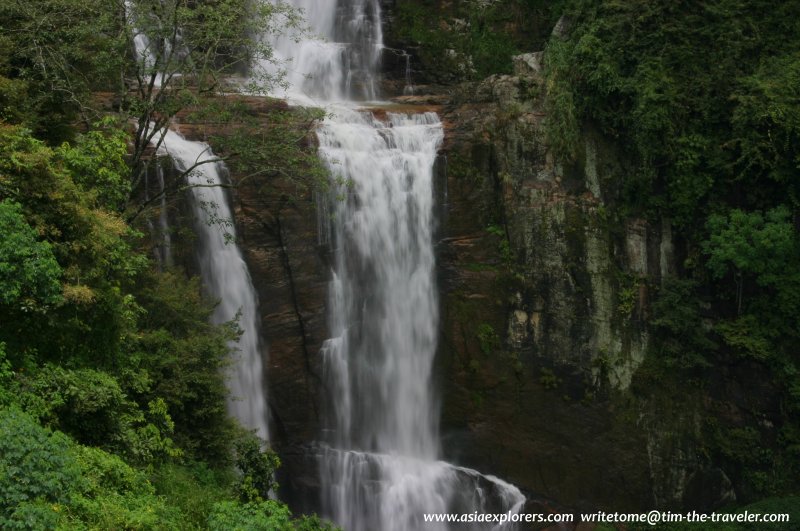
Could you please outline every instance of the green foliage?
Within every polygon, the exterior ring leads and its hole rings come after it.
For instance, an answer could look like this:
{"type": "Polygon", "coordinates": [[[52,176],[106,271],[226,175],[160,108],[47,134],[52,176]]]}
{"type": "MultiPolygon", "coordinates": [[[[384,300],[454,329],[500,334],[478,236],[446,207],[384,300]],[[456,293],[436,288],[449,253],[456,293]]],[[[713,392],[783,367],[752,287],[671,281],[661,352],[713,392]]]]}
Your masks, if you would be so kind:
{"type": "Polygon", "coordinates": [[[709,240],[704,244],[704,251],[709,257],[707,265],[713,278],[719,279],[731,272],[747,273],[755,277],[760,286],[772,286],[780,281],[783,274],[797,259],[794,230],[791,222],[789,210],[783,206],[769,211],[765,215],[759,212],[746,213],[737,209],[730,211],[728,216],[712,215],[709,219],[707,226],[710,234],[709,240]]]}
{"type": "Polygon", "coordinates": [[[15,402],[17,393],[14,379],[14,373],[12,370],[11,363],[8,361],[5,349],[5,344],[0,341],[0,408],[7,407],[15,402]]]}
{"type": "Polygon", "coordinates": [[[697,282],[675,278],[665,282],[652,306],[652,314],[651,324],[657,339],[657,354],[667,367],[688,369],[711,366],[709,355],[716,347],[703,324],[703,312],[696,293],[697,282]]]}
{"type": "Polygon", "coordinates": [[[227,415],[225,401],[227,394],[222,375],[230,353],[228,342],[238,336],[233,326],[214,326],[208,323],[214,306],[203,298],[198,281],[175,271],[161,273],[150,272],[141,277],[142,288],[138,299],[144,312],[139,322],[139,333],[128,344],[127,366],[121,378],[132,394],[142,402],[162,398],[175,425],[174,440],[185,452],[187,456],[222,465],[230,460],[230,442],[233,438],[233,426],[227,415]]]}
{"type": "Polygon", "coordinates": [[[124,207],[130,193],[131,185],[129,177],[129,169],[125,160],[128,136],[123,128],[114,128],[114,121],[107,120],[101,124],[105,129],[96,129],[78,136],[74,145],[65,143],[57,150],[57,154],[74,178],[75,182],[87,192],[97,194],[97,205],[110,211],[119,211],[124,207]]]}
{"type": "Polygon", "coordinates": [[[73,491],[81,482],[80,470],[69,452],[69,439],[62,434],[45,429],[38,425],[33,418],[14,408],[1,408],[0,413],[0,526],[6,529],[31,529],[52,528],[58,520],[57,505],[69,503],[73,491]]]}
{"type": "Polygon", "coordinates": [[[707,224],[709,238],[701,245],[708,259],[707,268],[712,279],[722,282],[721,287],[732,286],[736,304],[735,317],[718,323],[715,329],[734,353],[769,363],[790,382],[793,378],[793,358],[790,354],[800,323],[797,316],[800,309],[800,270],[796,267],[800,256],[800,246],[790,211],[782,206],[765,212],[744,212],[735,208],[726,215],[711,215],[707,224]]]}
{"type": "Polygon", "coordinates": [[[179,509],[185,520],[185,527],[200,529],[206,527],[208,517],[212,511],[213,505],[221,500],[233,499],[233,474],[231,470],[223,469],[216,470],[208,467],[204,461],[181,464],[170,462],[165,463],[155,469],[152,479],[156,492],[159,496],[168,500],[171,505],[179,509]]]}
{"type": "Polygon", "coordinates": [[[716,325],[715,330],[720,336],[724,342],[736,354],[758,360],[765,361],[769,359],[771,355],[772,346],[769,338],[764,335],[765,330],[760,325],[756,317],[752,315],[743,315],[736,319],[723,321],[716,325]]]}
{"type": "MultiPolygon", "coordinates": [[[[55,286],[62,299],[38,312],[23,312],[1,305],[4,325],[0,334],[6,341],[0,395],[4,404],[17,402],[49,426],[60,429],[82,443],[100,447],[126,460],[125,466],[159,463],[182,455],[184,445],[190,455],[208,458],[222,467],[229,462],[233,424],[226,414],[222,367],[229,352],[227,341],[236,337],[232,326],[215,327],[207,323],[213,306],[201,299],[198,284],[175,272],[159,273],[146,270],[147,257],[134,250],[134,236],[125,222],[104,208],[117,208],[126,191],[122,162],[126,147],[120,132],[94,132],[80,137],[74,147],[65,143],[55,150],[32,138],[25,129],[0,125],[0,182],[4,224],[10,211],[13,221],[26,223],[31,237],[45,237],[64,284],[55,286]]],[[[106,492],[76,493],[74,504],[59,511],[69,528],[132,528],[183,527],[166,523],[178,509],[169,507],[149,490],[127,490],[119,486],[109,486],[106,492]]],[[[34,273],[47,278],[47,261],[33,262],[34,273]]],[[[195,521],[204,523],[211,504],[195,521]]]]}
{"type": "Polygon", "coordinates": [[[759,208],[783,198],[764,188],[762,184],[784,182],[796,199],[797,186],[787,178],[797,168],[798,82],[798,4],[791,2],[721,0],[679,8],[676,4],[654,0],[627,2],[596,0],[572,3],[567,12],[573,26],[565,41],[554,37],[547,45],[546,64],[548,75],[548,139],[561,154],[574,155],[576,122],[593,121],[605,134],[618,138],[637,165],[623,180],[624,206],[649,215],[662,213],[689,230],[706,212],[704,206],[711,198],[757,203],[759,208]],[[744,193],[739,192],[746,181],[754,185],[744,193]]]}
{"type": "MultiPolygon", "coordinates": [[[[679,263],[678,278],[664,278],[650,309],[652,359],[648,366],[662,377],[675,376],[716,394],[719,376],[735,374],[744,363],[772,382],[779,411],[758,411],[780,427],[766,432],[753,419],[736,424],[718,417],[720,436],[705,440],[713,457],[740,471],[735,481],[743,494],[797,488],[796,412],[800,410],[796,348],[800,326],[800,248],[797,231],[800,114],[800,4],[793,2],[722,0],[688,4],[653,0],[591,0],[569,2],[566,13],[570,28],[565,36],[551,38],[545,51],[547,114],[545,126],[546,140],[558,158],[567,159],[580,157],[580,131],[587,126],[616,141],[627,167],[615,180],[606,201],[614,219],[641,217],[671,225],[679,263]],[[768,447],[774,467],[757,450],[768,447]]],[[[627,312],[631,293],[622,286],[619,309],[627,312]]]]}
{"type": "Polygon", "coordinates": [[[0,304],[11,306],[27,311],[59,302],[61,298],[59,278],[61,274],[61,270],[53,255],[51,246],[46,242],[38,241],[37,234],[24,218],[20,204],[4,199],[0,204],[0,232],[3,236],[0,246],[0,304]]]}
{"type": "Polygon", "coordinates": [[[619,274],[620,288],[617,295],[617,315],[622,319],[626,319],[630,318],[636,306],[639,297],[640,279],[631,275],[619,274]]]}
{"type": "Polygon", "coordinates": [[[122,79],[119,75],[126,57],[126,44],[119,31],[119,3],[113,0],[44,0],[33,2],[22,0],[9,0],[0,4],[0,27],[14,28],[14,32],[6,32],[0,41],[0,75],[13,80],[12,90],[6,91],[22,110],[9,117],[23,123],[49,140],[57,142],[72,136],[71,124],[77,118],[92,119],[96,116],[89,106],[90,91],[117,88],[122,79]]]}
{"type": "Polygon", "coordinates": [[[709,237],[703,244],[703,249],[708,258],[707,266],[712,277],[718,280],[730,275],[736,283],[738,308],[741,312],[742,294],[746,283],[754,281],[760,287],[775,290],[778,294],[779,311],[794,312],[800,302],[800,271],[795,267],[800,257],[800,250],[789,210],[785,207],[778,207],[765,212],[744,212],[738,209],[731,210],[727,215],[710,215],[707,225],[709,237]]]}
{"type": "MultiPolygon", "coordinates": [[[[267,501],[278,459],[255,439],[232,448],[240,430],[226,412],[225,367],[238,332],[235,321],[218,327],[208,323],[214,304],[202,298],[199,283],[179,271],[157,271],[142,237],[129,222],[139,212],[146,154],[175,114],[191,105],[212,103],[220,93],[242,89],[226,83],[225,76],[248,69],[255,83],[245,91],[262,94],[280,78],[257,72],[261,59],[270,60],[265,31],[291,31],[299,25],[298,15],[283,4],[234,0],[203,2],[138,0],[124,6],[117,0],[11,0],[0,4],[0,26],[14,29],[0,34],[0,295],[0,528],[46,529],[206,529],[214,504],[240,497],[264,506],[256,514],[291,529],[327,529],[315,518],[293,519],[284,504],[267,501]],[[147,36],[153,61],[132,55],[133,39],[147,36]],[[100,117],[113,105],[116,118],[100,117]],[[233,460],[243,475],[237,485],[233,460]]],[[[231,139],[226,155],[237,155],[251,178],[320,173],[314,150],[305,150],[307,131],[322,114],[276,113],[276,126],[267,134],[245,105],[230,113],[231,139]]],[[[166,191],[172,195],[186,189],[186,175],[181,175],[166,191]]]]}
{"type": "MultiPolygon", "coordinates": [[[[0,120],[5,122],[17,124],[25,122],[28,118],[27,115],[28,109],[25,108],[27,92],[27,85],[24,81],[17,79],[10,79],[0,74],[0,120]]],[[[1,37],[0,39],[0,48],[7,44],[1,37]]],[[[0,55],[5,55],[4,51],[0,51],[0,55]]],[[[0,70],[4,70],[1,66],[0,70]]]]}
{"type": "Polygon", "coordinates": [[[425,71],[439,81],[478,79],[497,73],[510,73],[512,69],[512,56],[523,51],[533,51],[541,48],[544,37],[550,29],[550,15],[558,10],[558,6],[547,2],[516,0],[502,0],[493,2],[471,1],[434,5],[430,2],[398,2],[392,27],[406,47],[418,47],[419,58],[425,71]]]}
{"type": "Polygon", "coordinates": [[[760,429],[750,426],[741,426],[733,427],[712,423],[710,437],[717,451],[738,469],[743,490],[751,497],[761,497],[774,495],[786,489],[791,476],[786,475],[793,468],[784,460],[782,455],[774,451],[767,442],[767,438],[760,429]],[[788,470],[783,468],[789,466],[788,470]]]}
{"type": "Polygon", "coordinates": [[[254,502],[258,503],[269,499],[270,493],[277,490],[277,484],[274,478],[275,471],[280,465],[280,461],[277,455],[270,450],[263,448],[263,441],[251,434],[247,434],[240,437],[235,446],[236,454],[236,467],[241,473],[241,477],[236,488],[241,501],[245,503],[254,502]]]}
{"type": "Polygon", "coordinates": [[[541,367],[540,372],[539,383],[546,389],[553,390],[558,388],[562,381],[555,373],[551,368],[541,367]]]}
{"type": "Polygon", "coordinates": [[[511,247],[505,228],[499,225],[491,224],[486,229],[489,234],[500,238],[497,247],[497,251],[503,265],[509,268],[513,265],[514,253],[511,247]]]}
{"type": "Polygon", "coordinates": [[[291,523],[291,515],[286,507],[276,502],[269,500],[265,501],[261,500],[244,503],[229,501],[215,504],[208,520],[208,528],[213,531],[234,530],[260,531],[287,530],[294,529],[291,523]]]}
{"type": "Polygon", "coordinates": [[[565,160],[572,160],[577,154],[580,137],[580,128],[572,85],[569,73],[570,63],[573,45],[559,39],[552,39],[546,46],[547,60],[545,65],[546,83],[546,107],[547,115],[544,131],[547,144],[557,156],[565,160]]]}
{"type": "Polygon", "coordinates": [[[133,462],[149,462],[180,454],[169,437],[175,426],[167,412],[165,403],[159,398],[149,403],[146,410],[140,409],[138,405],[127,398],[116,379],[109,374],[91,369],[70,370],[59,366],[46,365],[40,369],[20,377],[21,404],[48,426],[60,429],[84,444],[100,446],[124,455],[133,462]]]}
{"type": "Polygon", "coordinates": [[[492,326],[487,323],[480,323],[476,329],[475,335],[478,340],[481,351],[486,355],[489,355],[501,347],[501,343],[500,338],[492,326]]]}
{"type": "MultiPolygon", "coordinates": [[[[800,97],[800,51],[796,50],[784,55],[766,58],[751,75],[743,79],[738,90],[731,96],[736,105],[731,119],[733,138],[731,144],[735,151],[734,173],[739,180],[785,184],[795,194],[797,189],[792,183],[800,164],[800,106],[797,102],[800,97]]],[[[795,195],[791,198],[796,202],[799,198],[795,195]]]]}
{"type": "MultiPolygon", "coordinates": [[[[301,25],[299,14],[287,4],[244,0],[216,0],[212,2],[187,2],[183,0],[138,0],[130,3],[130,21],[125,27],[125,38],[129,49],[133,49],[136,37],[144,38],[148,45],[145,53],[126,66],[126,73],[133,73],[135,90],[121,92],[121,109],[126,117],[134,118],[137,122],[130,162],[134,190],[143,183],[149,162],[147,154],[152,145],[161,146],[166,130],[178,112],[192,108],[220,105],[225,106],[224,100],[235,94],[266,95],[277,84],[281,84],[283,75],[266,66],[273,63],[272,50],[263,35],[280,33],[294,35],[301,25]],[[247,71],[247,85],[230,80],[231,74],[240,74],[247,71]]],[[[168,192],[173,194],[185,189],[188,170],[167,186],[168,192]]],[[[134,219],[148,203],[138,204],[132,195],[129,220],[134,219]]]]}
{"type": "Polygon", "coordinates": [[[179,528],[183,527],[182,515],[179,509],[167,505],[164,499],[158,496],[144,473],[132,468],[117,456],[98,449],[75,445],[72,450],[72,454],[81,472],[82,483],[80,488],[75,488],[76,492],[70,504],[63,508],[64,520],[61,527],[68,528],[107,529],[150,529],[179,528]]]}
{"type": "Polygon", "coordinates": [[[0,331],[9,346],[9,352],[39,351],[52,358],[73,357],[111,362],[118,356],[122,336],[133,328],[137,310],[134,300],[123,292],[123,288],[130,286],[134,276],[146,263],[146,257],[132,251],[130,243],[131,231],[119,217],[92,204],[95,194],[85,192],[75,181],[71,172],[53,150],[31,136],[29,131],[21,128],[0,125],[0,198],[9,198],[20,204],[27,223],[51,245],[53,255],[62,271],[62,284],[63,303],[47,316],[37,315],[0,307],[0,311],[8,321],[16,325],[0,331]]]}
{"type": "Polygon", "coordinates": [[[267,501],[254,501],[245,503],[235,502],[222,502],[215,505],[208,521],[208,528],[213,531],[304,531],[327,530],[333,531],[338,529],[314,516],[306,516],[296,520],[291,520],[291,514],[285,506],[272,500],[267,501]]]}
{"type": "Polygon", "coordinates": [[[273,178],[283,178],[294,187],[293,198],[307,193],[309,189],[326,189],[330,182],[330,176],[314,149],[310,149],[314,126],[326,116],[321,109],[294,108],[289,110],[276,109],[269,111],[269,127],[264,127],[264,117],[255,116],[247,105],[234,97],[221,101],[215,101],[198,108],[191,114],[190,121],[197,123],[211,122],[218,126],[223,123],[227,125],[223,134],[214,134],[211,139],[217,153],[234,163],[238,173],[245,175],[235,185],[242,186],[253,186],[260,192],[270,193],[273,178]]]}

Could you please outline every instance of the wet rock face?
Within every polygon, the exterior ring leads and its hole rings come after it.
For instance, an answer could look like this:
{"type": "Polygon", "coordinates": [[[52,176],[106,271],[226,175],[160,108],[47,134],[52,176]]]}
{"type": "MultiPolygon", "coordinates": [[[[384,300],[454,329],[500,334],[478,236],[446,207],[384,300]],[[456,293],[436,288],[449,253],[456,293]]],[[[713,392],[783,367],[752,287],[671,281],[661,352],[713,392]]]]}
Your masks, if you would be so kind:
{"type": "Polygon", "coordinates": [[[529,54],[515,58],[516,76],[493,76],[477,84],[461,86],[442,114],[448,127],[443,155],[447,169],[442,187],[447,191],[438,249],[443,322],[439,363],[443,410],[444,451],[449,458],[505,478],[517,485],[573,507],[604,507],[619,510],[678,505],[694,458],[685,443],[666,440],[670,425],[691,423],[692,417],[661,420],[656,412],[621,406],[647,351],[648,287],[675,269],[668,222],[656,228],[637,218],[616,226],[607,217],[608,200],[613,200],[615,178],[627,169],[611,145],[589,129],[585,131],[581,154],[570,164],[559,163],[543,142],[541,55],[529,54]]]}
{"type": "Polygon", "coordinates": [[[238,189],[237,212],[240,240],[258,294],[262,320],[262,332],[268,346],[268,364],[267,368],[270,411],[278,444],[292,444],[310,440],[316,437],[319,408],[320,346],[327,337],[325,302],[327,294],[328,269],[326,265],[327,249],[318,244],[315,208],[310,191],[297,198],[289,183],[272,182],[266,189],[247,184],[238,189]]]}
{"type": "Polygon", "coordinates": [[[329,337],[326,310],[330,270],[328,245],[320,243],[315,202],[311,189],[299,192],[294,182],[279,178],[259,187],[254,183],[244,185],[236,190],[237,226],[244,257],[247,262],[259,298],[262,332],[266,344],[268,401],[271,419],[271,444],[283,460],[278,479],[281,488],[281,497],[298,512],[319,512],[319,480],[316,461],[310,459],[307,444],[319,438],[323,410],[322,365],[320,351],[323,341],[329,337]]]}

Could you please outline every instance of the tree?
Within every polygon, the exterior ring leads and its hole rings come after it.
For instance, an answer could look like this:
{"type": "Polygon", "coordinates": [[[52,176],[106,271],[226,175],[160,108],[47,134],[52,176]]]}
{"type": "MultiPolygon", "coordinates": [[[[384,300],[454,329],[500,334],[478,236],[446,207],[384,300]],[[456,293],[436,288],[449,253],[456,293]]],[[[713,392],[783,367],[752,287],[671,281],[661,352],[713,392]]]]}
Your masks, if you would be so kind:
{"type": "Polygon", "coordinates": [[[60,281],[61,269],[55,259],[51,247],[47,242],[39,241],[36,233],[24,218],[21,205],[9,200],[1,200],[0,205],[0,234],[4,235],[0,243],[0,304],[15,306],[24,310],[30,310],[41,306],[58,302],[61,298],[60,281]]]}
{"type": "MultiPolygon", "coordinates": [[[[713,278],[719,280],[729,276],[733,278],[736,288],[737,314],[742,312],[743,294],[747,282],[755,282],[759,287],[779,291],[791,290],[795,296],[800,294],[797,288],[800,278],[796,266],[800,253],[789,209],[785,207],[778,207],[765,212],[747,212],[737,209],[730,211],[729,215],[711,215],[708,222],[709,238],[703,245],[703,250],[708,257],[707,266],[713,278]]],[[[792,296],[786,302],[796,299],[792,296]]]]}
{"type": "MultiPolygon", "coordinates": [[[[45,0],[38,2],[11,0],[0,5],[0,26],[16,28],[14,32],[0,37],[0,104],[6,103],[0,115],[27,125],[53,143],[71,138],[71,125],[77,118],[89,129],[112,108],[119,118],[118,128],[133,125],[133,146],[128,162],[127,188],[124,201],[107,196],[131,221],[143,210],[141,188],[154,152],[160,148],[168,127],[178,115],[206,107],[223,108],[214,119],[242,123],[243,113],[229,110],[237,105],[235,95],[265,95],[284,79],[279,65],[274,61],[268,35],[301,31],[301,14],[283,3],[242,0],[66,0],[45,0]],[[31,112],[11,113],[11,103],[20,103],[31,112]]],[[[176,193],[185,187],[194,166],[173,176],[151,203],[162,193],[176,193]]],[[[219,158],[197,162],[213,164],[219,158]]],[[[320,115],[312,114],[308,121],[314,121],[320,115]]]]}
{"type": "Polygon", "coordinates": [[[280,503],[272,500],[243,503],[228,501],[215,504],[208,520],[208,529],[215,531],[333,531],[339,529],[329,523],[322,521],[317,516],[306,516],[293,520],[288,508],[280,503]]]}
{"type": "Polygon", "coordinates": [[[241,94],[266,95],[282,78],[280,70],[272,60],[272,50],[265,36],[300,28],[300,15],[285,4],[242,0],[215,0],[207,2],[192,2],[188,0],[137,0],[126,3],[125,35],[127,46],[133,53],[133,60],[127,69],[129,90],[122,94],[121,110],[137,121],[131,163],[134,191],[144,176],[145,156],[152,147],[159,148],[163,141],[166,128],[179,112],[223,95],[241,94]]]}
{"type": "Polygon", "coordinates": [[[86,127],[99,117],[99,110],[92,100],[91,91],[121,92],[123,78],[120,74],[125,62],[125,35],[119,22],[121,14],[120,0],[8,0],[0,3],[0,27],[7,28],[0,37],[0,74],[6,81],[2,83],[6,101],[11,100],[19,110],[3,112],[4,117],[31,128],[39,137],[55,143],[71,138],[74,133],[73,122],[79,119],[86,127]]]}
{"type": "MultiPolygon", "coordinates": [[[[98,189],[113,190],[113,182],[105,183],[103,175],[116,176],[116,162],[124,153],[125,145],[113,144],[109,150],[114,156],[101,155],[89,165],[95,173],[90,177],[72,173],[84,165],[75,162],[92,158],[91,150],[65,145],[52,149],[36,139],[25,128],[0,125],[0,201],[17,203],[21,207],[12,211],[21,213],[31,230],[27,237],[19,230],[9,231],[15,235],[17,248],[8,250],[7,259],[17,264],[15,272],[22,274],[29,265],[28,280],[23,280],[23,286],[35,281],[40,286],[48,286],[45,292],[52,307],[47,313],[27,312],[18,305],[0,305],[0,317],[5,325],[0,328],[0,338],[7,343],[10,360],[24,352],[38,352],[53,359],[76,358],[91,359],[94,364],[115,363],[119,360],[121,340],[135,325],[137,307],[133,298],[126,293],[138,272],[147,266],[147,257],[133,252],[134,234],[118,215],[103,208],[98,189]],[[20,261],[20,254],[26,247],[37,250],[36,260],[20,261]],[[57,265],[46,259],[45,247],[49,247],[57,265]],[[52,282],[54,278],[61,283],[57,289],[52,282]]],[[[23,228],[18,217],[15,222],[18,229],[23,228]]]]}

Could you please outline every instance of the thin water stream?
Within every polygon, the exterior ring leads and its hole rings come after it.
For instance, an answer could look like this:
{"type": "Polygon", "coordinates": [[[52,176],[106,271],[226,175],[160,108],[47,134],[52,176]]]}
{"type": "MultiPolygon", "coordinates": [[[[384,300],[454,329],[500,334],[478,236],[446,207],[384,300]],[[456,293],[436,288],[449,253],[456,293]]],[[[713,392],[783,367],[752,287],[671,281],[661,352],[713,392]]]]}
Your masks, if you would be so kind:
{"type": "Polygon", "coordinates": [[[258,302],[247,266],[235,241],[235,228],[232,209],[224,187],[225,168],[206,143],[188,140],[174,131],[166,131],[161,150],[171,157],[177,169],[183,172],[189,171],[189,177],[195,221],[195,229],[198,239],[200,271],[204,287],[212,298],[219,301],[212,316],[212,323],[221,324],[236,318],[242,333],[238,340],[230,345],[235,351],[235,362],[231,364],[227,381],[230,393],[227,409],[245,427],[252,430],[264,441],[269,441],[267,404],[264,383],[262,351],[260,347],[258,302]]]}

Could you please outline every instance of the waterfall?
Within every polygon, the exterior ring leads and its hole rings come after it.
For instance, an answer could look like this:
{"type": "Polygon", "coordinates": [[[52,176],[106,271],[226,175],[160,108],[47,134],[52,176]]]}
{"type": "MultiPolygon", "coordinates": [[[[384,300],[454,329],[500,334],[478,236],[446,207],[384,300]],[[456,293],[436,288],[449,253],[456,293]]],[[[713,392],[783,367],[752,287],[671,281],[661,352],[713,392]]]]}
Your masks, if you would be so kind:
{"type": "Polygon", "coordinates": [[[438,317],[432,236],[433,220],[433,166],[443,134],[441,124],[434,113],[414,115],[389,114],[386,123],[376,119],[371,113],[341,110],[335,119],[324,122],[318,131],[321,154],[339,188],[335,207],[336,280],[331,287],[330,328],[337,340],[325,347],[333,381],[350,381],[350,385],[335,396],[332,404],[349,404],[339,415],[337,446],[434,459],[437,453],[436,410],[431,392],[431,370],[437,342],[438,317]]]}
{"type": "Polygon", "coordinates": [[[415,91],[415,88],[412,81],[411,68],[411,55],[404,52],[402,56],[405,62],[404,77],[405,82],[403,92],[404,95],[414,95],[415,91]]]}
{"type": "Polygon", "coordinates": [[[270,38],[275,64],[264,65],[266,70],[276,73],[279,68],[285,71],[289,90],[278,95],[307,104],[316,104],[320,102],[355,100],[375,100],[378,92],[376,74],[383,46],[382,42],[381,13],[379,0],[320,1],[316,0],[295,0],[288,3],[303,11],[311,32],[308,37],[298,42],[294,35],[283,34],[270,38]]]}
{"type": "Polygon", "coordinates": [[[220,324],[238,317],[238,325],[242,332],[238,340],[230,345],[238,351],[227,379],[230,395],[228,402],[229,412],[245,427],[252,430],[264,441],[268,441],[268,427],[261,352],[259,346],[258,322],[259,318],[257,300],[247,266],[235,241],[236,234],[230,204],[225,192],[223,174],[225,170],[224,164],[216,159],[208,144],[188,140],[173,131],[166,131],[161,150],[172,158],[177,169],[183,172],[189,171],[188,181],[190,185],[199,247],[199,265],[204,286],[210,296],[220,301],[212,316],[212,323],[220,324]]]}
{"type": "MultiPolygon", "coordinates": [[[[435,113],[411,114],[387,113],[385,119],[357,108],[355,101],[375,99],[382,40],[378,0],[344,0],[326,2],[294,1],[293,6],[304,8],[315,37],[291,45],[281,37],[272,41],[276,55],[285,61],[290,84],[285,94],[297,103],[328,103],[329,114],[317,130],[319,153],[331,176],[331,198],[318,204],[319,241],[331,244],[335,258],[329,289],[328,319],[331,336],[321,347],[327,404],[319,456],[323,514],[349,531],[447,529],[446,524],[423,523],[423,513],[519,511],[526,500],[517,488],[494,477],[439,461],[439,410],[432,377],[440,314],[435,282],[433,169],[444,128],[435,113]]],[[[485,524],[472,529],[492,528],[485,524]]],[[[471,529],[460,523],[458,529],[471,529]]]]}
{"type": "Polygon", "coordinates": [[[182,28],[176,28],[174,35],[170,30],[170,21],[164,22],[147,5],[143,7],[138,5],[132,0],[124,0],[123,4],[126,20],[126,26],[131,29],[133,40],[133,51],[138,76],[141,76],[145,84],[149,84],[152,75],[153,87],[160,88],[171,78],[175,78],[181,74],[175,70],[185,58],[187,53],[182,41],[182,28]]]}

